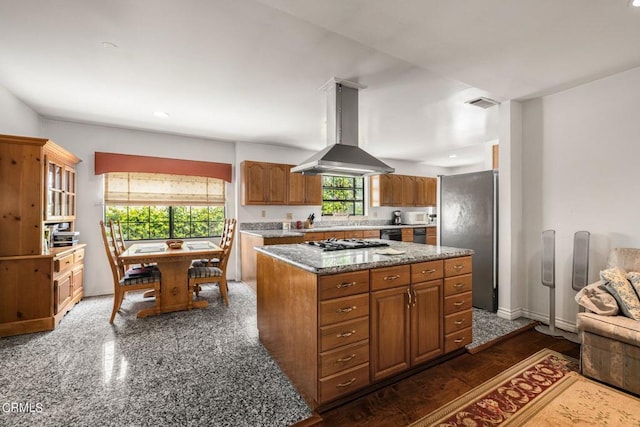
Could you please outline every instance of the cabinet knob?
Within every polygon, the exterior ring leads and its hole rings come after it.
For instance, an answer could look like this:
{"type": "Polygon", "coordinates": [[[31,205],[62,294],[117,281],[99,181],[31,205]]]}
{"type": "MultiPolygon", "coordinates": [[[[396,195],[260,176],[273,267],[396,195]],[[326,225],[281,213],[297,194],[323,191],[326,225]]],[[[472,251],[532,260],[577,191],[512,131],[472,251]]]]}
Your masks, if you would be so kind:
{"type": "Polygon", "coordinates": [[[343,337],[349,337],[357,332],[354,330],[351,331],[345,332],[337,334],[336,337],[340,338],[343,337]]]}
{"type": "Polygon", "coordinates": [[[429,269],[427,270],[423,270],[422,269],[421,274],[432,274],[436,272],[436,269],[429,269]]]}
{"type": "Polygon", "coordinates": [[[466,304],[465,303],[464,299],[463,301],[459,301],[452,304],[457,307],[464,305],[462,304],[466,304]]]}
{"type": "Polygon", "coordinates": [[[460,270],[464,268],[464,265],[458,264],[456,265],[455,265],[452,267],[456,270],[460,270]]]}
{"type": "Polygon", "coordinates": [[[461,319],[454,322],[455,325],[460,325],[464,323],[464,319],[461,319]]]}
{"type": "Polygon", "coordinates": [[[395,275],[393,276],[386,276],[385,275],[384,280],[387,280],[392,281],[397,279],[401,277],[400,275],[395,275]]]}
{"type": "Polygon", "coordinates": [[[351,380],[344,383],[341,383],[336,386],[337,388],[341,388],[350,386],[352,384],[356,381],[356,378],[352,378],[351,380]]]}
{"type": "Polygon", "coordinates": [[[464,283],[456,283],[454,286],[454,287],[459,289],[460,288],[464,286],[464,283]]]}
{"type": "Polygon", "coordinates": [[[455,344],[459,344],[463,342],[465,339],[465,337],[461,337],[463,338],[459,338],[455,340],[454,341],[455,344]]]}
{"type": "Polygon", "coordinates": [[[339,308],[335,311],[338,313],[348,313],[356,309],[358,307],[354,306],[349,307],[339,308]]]}

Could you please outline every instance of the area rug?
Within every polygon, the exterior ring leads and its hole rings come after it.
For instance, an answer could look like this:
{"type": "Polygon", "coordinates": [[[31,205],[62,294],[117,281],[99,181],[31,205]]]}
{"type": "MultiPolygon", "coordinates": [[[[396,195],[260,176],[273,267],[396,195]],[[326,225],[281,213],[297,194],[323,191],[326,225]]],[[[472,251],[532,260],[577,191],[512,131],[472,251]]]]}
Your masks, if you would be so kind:
{"type": "Polygon", "coordinates": [[[579,367],[576,360],[548,349],[544,349],[411,425],[411,427],[444,426],[515,426],[519,425],[542,426],[587,425],[640,425],[640,400],[582,377],[575,372],[579,367]]]}

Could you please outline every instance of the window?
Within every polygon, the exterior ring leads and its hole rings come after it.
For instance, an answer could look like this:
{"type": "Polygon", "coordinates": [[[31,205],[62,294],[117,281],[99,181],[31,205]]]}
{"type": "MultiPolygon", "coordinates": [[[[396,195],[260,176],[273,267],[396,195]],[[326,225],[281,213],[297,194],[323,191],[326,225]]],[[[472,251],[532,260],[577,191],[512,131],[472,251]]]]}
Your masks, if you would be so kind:
{"type": "Polygon", "coordinates": [[[322,215],[346,214],[353,215],[364,215],[364,177],[353,177],[324,175],[322,178],[322,192],[323,196],[322,215]]]}
{"type": "Polygon", "coordinates": [[[120,220],[126,240],[136,240],[182,238],[212,237],[221,235],[225,214],[224,206],[225,196],[224,181],[214,178],[161,174],[122,172],[105,173],[104,199],[105,203],[105,220],[120,220]]]}

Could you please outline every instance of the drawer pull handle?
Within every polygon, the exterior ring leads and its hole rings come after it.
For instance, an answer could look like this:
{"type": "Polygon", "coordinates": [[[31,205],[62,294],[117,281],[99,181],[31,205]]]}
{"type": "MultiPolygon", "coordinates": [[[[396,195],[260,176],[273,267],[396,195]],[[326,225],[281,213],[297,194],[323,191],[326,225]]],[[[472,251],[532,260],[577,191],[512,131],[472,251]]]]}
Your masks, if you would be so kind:
{"type": "Polygon", "coordinates": [[[463,338],[459,338],[453,341],[455,342],[453,343],[457,344],[462,343],[465,339],[465,337],[461,337],[463,338]]]}
{"type": "Polygon", "coordinates": [[[336,388],[340,388],[347,387],[353,384],[356,380],[356,378],[352,378],[351,380],[344,383],[341,383],[336,386],[336,388]]]}
{"type": "Polygon", "coordinates": [[[352,287],[352,286],[356,285],[356,282],[347,282],[339,284],[336,287],[339,289],[352,287]]]}
{"type": "Polygon", "coordinates": [[[345,332],[338,334],[337,335],[338,338],[345,337],[349,337],[357,332],[354,330],[351,331],[345,332]]]}
{"type": "Polygon", "coordinates": [[[350,356],[337,359],[337,362],[342,362],[342,363],[350,361],[356,357],[356,354],[351,354],[350,356]]]}
{"type": "Polygon", "coordinates": [[[457,307],[461,306],[465,304],[465,301],[459,301],[452,304],[457,307]]]}
{"type": "Polygon", "coordinates": [[[454,287],[459,289],[460,288],[464,286],[464,283],[456,283],[454,286],[454,287]]]}
{"type": "Polygon", "coordinates": [[[456,264],[458,265],[454,265],[453,268],[456,270],[460,270],[464,268],[464,265],[460,264],[456,264]]]}
{"type": "Polygon", "coordinates": [[[356,309],[358,307],[354,306],[350,306],[352,307],[339,308],[335,311],[338,313],[348,313],[356,309]]]}
{"type": "Polygon", "coordinates": [[[397,279],[401,277],[400,275],[395,275],[393,276],[385,276],[384,279],[385,281],[388,280],[392,281],[397,279]]]}
{"type": "Polygon", "coordinates": [[[463,319],[461,319],[454,322],[455,325],[459,325],[463,324],[465,320],[463,319]]]}
{"type": "Polygon", "coordinates": [[[430,269],[428,270],[423,270],[422,269],[421,274],[432,274],[436,272],[436,269],[430,269]]]}

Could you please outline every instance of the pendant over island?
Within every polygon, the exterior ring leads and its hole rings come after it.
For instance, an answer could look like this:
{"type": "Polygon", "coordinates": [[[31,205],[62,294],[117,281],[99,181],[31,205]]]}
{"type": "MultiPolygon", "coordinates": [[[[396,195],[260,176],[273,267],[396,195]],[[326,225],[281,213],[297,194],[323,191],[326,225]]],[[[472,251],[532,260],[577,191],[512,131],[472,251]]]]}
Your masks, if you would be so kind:
{"type": "Polygon", "coordinates": [[[327,251],[310,244],[273,245],[256,247],[257,255],[257,322],[260,340],[313,410],[322,411],[369,392],[461,353],[472,340],[472,250],[384,240],[389,245],[327,251]]]}

